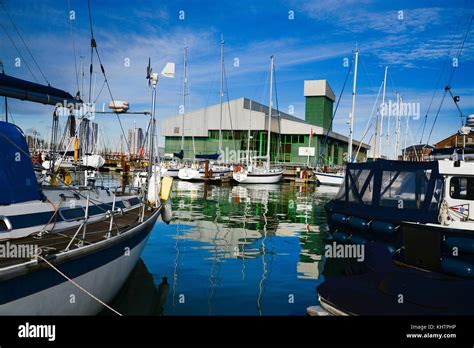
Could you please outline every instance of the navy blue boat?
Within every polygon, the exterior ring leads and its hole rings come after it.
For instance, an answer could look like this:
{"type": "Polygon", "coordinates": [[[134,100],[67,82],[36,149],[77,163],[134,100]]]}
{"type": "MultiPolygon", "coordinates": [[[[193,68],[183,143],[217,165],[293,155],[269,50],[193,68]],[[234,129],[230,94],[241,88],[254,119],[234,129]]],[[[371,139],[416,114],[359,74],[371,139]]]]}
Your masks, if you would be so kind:
{"type": "Polygon", "coordinates": [[[474,163],[454,161],[411,162],[403,161],[378,160],[374,162],[348,164],[344,182],[335,199],[325,206],[331,236],[333,240],[345,244],[365,244],[370,241],[378,241],[385,244],[392,254],[395,261],[401,264],[469,279],[474,277],[474,163]]]}
{"type": "MultiPolygon", "coordinates": [[[[333,245],[354,246],[364,246],[365,260],[360,264],[354,261],[347,264],[342,277],[327,277],[317,290],[321,306],[331,314],[340,315],[445,315],[474,313],[474,303],[471,296],[474,289],[474,163],[448,160],[443,161],[417,162],[378,160],[374,162],[348,164],[344,182],[336,197],[325,206],[329,225],[330,241],[333,245]]],[[[326,260],[327,266],[333,260],[326,260]]]]}
{"type": "Polygon", "coordinates": [[[80,187],[61,185],[38,185],[23,133],[17,126],[0,121],[0,188],[3,193],[0,198],[0,315],[89,315],[98,313],[104,307],[100,301],[107,303],[116,295],[139,259],[153,226],[160,215],[164,216],[166,202],[162,201],[157,205],[148,203],[139,192],[113,193],[108,188],[92,186],[80,187]]]}

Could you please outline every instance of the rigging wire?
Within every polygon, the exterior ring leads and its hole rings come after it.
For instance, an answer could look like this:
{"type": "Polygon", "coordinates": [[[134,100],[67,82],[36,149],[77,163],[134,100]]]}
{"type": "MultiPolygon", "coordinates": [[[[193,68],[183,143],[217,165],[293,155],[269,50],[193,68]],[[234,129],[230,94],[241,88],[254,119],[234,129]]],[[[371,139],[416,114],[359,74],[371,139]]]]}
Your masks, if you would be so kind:
{"type": "MultiPolygon", "coordinates": [[[[360,141],[359,145],[357,148],[357,153],[358,154],[362,146],[362,143],[365,137],[369,131],[372,127],[372,121],[374,113],[374,112],[377,108],[377,112],[375,113],[378,113],[378,106],[376,109],[377,103],[378,105],[378,100],[383,87],[383,80],[379,88],[376,98],[372,107],[372,108],[369,119],[368,119],[366,127],[364,131],[363,136],[360,141]]],[[[356,159],[357,157],[357,155],[356,154],[356,159]]]]}
{"type": "Polygon", "coordinates": [[[334,119],[338,109],[341,99],[342,96],[346,86],[350,72],[352,68],[353,63],[353,59],[348,68],[344,83],[338,98],[335,109],[331,118],[330,124],[328,128],[325,136],[324,141],[321,147],[320,152],[317,159],[317,163],[319,163],[321,158],[328,139],[330,130],[333,124],[334,119]]]}
{"type": "MultiPolygon", "coordinates": [[[[435,126],[445,98],[454,75],[455,69],[456,71],[456,66],[453,66],[451,72],[450,76],[448,81],[441,101],[439,106],[428,137],[426,144],[429,144],[430,139],[435,126]]],[[[461,45],[457,55],[457,56],[458,61],[461,55],[471,27],[474,16],[471,16],[470,20],[468,25],[461,45]]]]}
{"type": "Polygon", "coordinates": [[[418,134],[421,128],[422,132],[419,144],[422,144],[423,139],[428,117],[437,91],[438,91],[438,87],[450,57],[451,52],[454,46],[455,39],[461,23],[461,20],[464,15],[469,0],[466,0],[465,5],[459,18],[457,22],[457,25],[451,39],[451,45],[447,53],[441,69],[429,104],[423,122],[420,126],[415,135],[415,140],[418,136],[418,134]]]}
{"type": "Polygon", "coordinates": [[[50,85],[48,81],[40,67],[32,53],[29,47],[26,43],[17,26],[7,9],[2,1],[0,1],[0,4],[7,15],[14,28],[28,52],[43,78],[46,82],[49,86],[50,85]]]}
{"type": "Polygon", "coordinates": [[[278,157],[283,153],[282,141],[281,132],[281,115],[279,107],[278,98],[277,85],[275,64],[273,64],[273,73],[274,85],[275,93],[276,109],[278,117],[278,125],[279,137],[278,135],[279,142],[279,146],[278,148],[279,152],[275,158],[275,162],[278,157]]]}
{"type": "MultiPolygon", "coordinates": [[[[373,114],[375,110],[380,94],[382,90],[383,82],[382,82],[381,86],[380,86],[374,103],[371,112],[370,116],[363,134],[363,136],[361,140],[357,149],[357,152],[356,159],[362,146],[362,142],[365,137],[365,135],[369,132],[372,127],[372,122],[373,114]]],[[[374,86],[375,85],[372,81],[369,74],[364,61],[359,55],[359,60],[361,63],[363,70],[365,76],[370,86],[374,86]]],[[[375,136],[370,139],[375,138],[376,140],[377,134],[375,134],[375,136]]],[[[378,108],[380,107],[377,107],[377,114],[378,112],[378,108]]],[[[377,128],[376,131],[378,131],[377,128]]]]}
{"type": "Polygon", "coordinates": [[[0,22],[0,25],[4,31],[10,41],[17,52],[21,61],[25,63],[26,66],[36,83],[38,83],[39,82],[28,63],[23,57],[20,51],[4,26],[0,22]]]}
{"type": "Polygon", "coordinates": [[[225,85],[226,90],[225,91],[227,101],[229,116],[231,131],[231,135],[233,144],[234,152],[236,152],[235,138],[234,133],[232,118],[230,106],[229,96],[228,89],[227,77],[225,68],[225,64],[223,64],[224,79],[225,85]]]}
{"type": "Polygon", "coordinates": [[[91,102],[92,81],[93,65],[93,58],[94,46],[96,46],[96,43],[93,32],[93,27],[91,11],[90,0],[88,0],[88,12],[90,27],[91,37],[90,46],[91,44],[90,61],[90,66],[89,73],[90,71],[89,82],[88,99],[89,105],[91,102]]]}
{"type": "MultiPolygon", "coordinates": [[[[70,34],[71,34],[73,50],[74,61],[76,80],[77,90],[80,95],[80,91],[79,76],[77,62],[76,52],[75,41],[73,26],[73,24],[71,19],[69,16],[70,30],[70,34]]],[[[70,0],[67,0],[68,9],[68,13],[70,17],[71,10],[71,7],[70,0]]]]}
{"type": "MultiPolygon", "coordinates": [[[[115,104],[115,100],[113,96],[103,64],[99,53],[97,47],[93,31],[93,25],[91,11],[90,0],[88,0],[88,9],[90,26],[91,38],[91,60],[90,73],[89,100],[89,104],[91,101],[91,91],[92,75],[93,67],[92,63],[93,59],[93,54],[94,50],[95,50],[99,64],[100,64],[101,71],[104,77],[104,81],[107,87],[111,99],[115,104]]],[[[127,146],[128,152],[132,152],[131,151],[120,117],[117,112],[114,111],[114,115],[115,114],[119,123],[124,140],[127,146]]]]}

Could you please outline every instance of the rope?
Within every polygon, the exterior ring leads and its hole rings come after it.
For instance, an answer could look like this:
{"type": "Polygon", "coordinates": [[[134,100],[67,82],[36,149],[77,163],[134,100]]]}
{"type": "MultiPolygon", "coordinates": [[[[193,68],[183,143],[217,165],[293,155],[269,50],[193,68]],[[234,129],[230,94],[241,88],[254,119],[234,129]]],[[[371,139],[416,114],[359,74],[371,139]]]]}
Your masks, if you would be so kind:
{"type": "Polygon", "coordinates": [[[41,259],[43,261],[47,264],[54,270],[70,282],[79,289],[104,306],[119,316],[123,316],[123,315],[104,302],[99,299],[91,293],[82,287],[77,283],[62,272],[47,260],[43,257],[37,254],[37,258],[41,259]]]}

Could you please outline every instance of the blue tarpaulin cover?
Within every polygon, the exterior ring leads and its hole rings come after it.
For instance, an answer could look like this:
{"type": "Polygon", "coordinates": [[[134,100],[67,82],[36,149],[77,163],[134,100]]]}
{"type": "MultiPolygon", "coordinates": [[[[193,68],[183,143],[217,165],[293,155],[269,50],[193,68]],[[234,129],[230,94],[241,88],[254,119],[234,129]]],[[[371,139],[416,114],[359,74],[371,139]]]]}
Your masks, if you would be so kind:
{"type": "Polygon", "coordinates": [[[0,205],[5,205],[27,201],[41,199],[41,193],[37,182],[28,148],[22,131],[16,126],[12,124],[0,121],[0,205]]]}

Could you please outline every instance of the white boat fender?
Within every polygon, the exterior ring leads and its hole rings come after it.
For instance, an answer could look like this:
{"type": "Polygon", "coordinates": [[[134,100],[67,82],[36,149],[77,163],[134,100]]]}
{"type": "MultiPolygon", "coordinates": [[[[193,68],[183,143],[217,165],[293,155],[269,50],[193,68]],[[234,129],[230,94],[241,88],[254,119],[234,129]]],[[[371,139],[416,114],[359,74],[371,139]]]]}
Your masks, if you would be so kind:
{"type": "Polygon", "coordinates": [[[167,224],[169,224],[171,221],[173,216],[172,215],[172,211],[171,200],[165,200],[167,201],[162,201],[161,216],[162,220],[167,224]]]}

